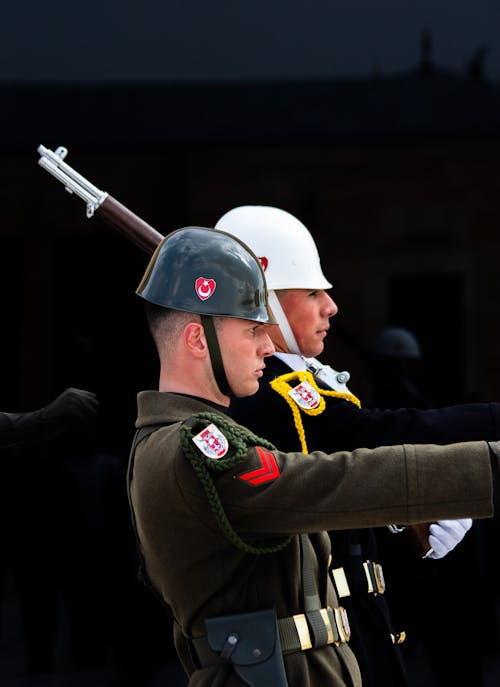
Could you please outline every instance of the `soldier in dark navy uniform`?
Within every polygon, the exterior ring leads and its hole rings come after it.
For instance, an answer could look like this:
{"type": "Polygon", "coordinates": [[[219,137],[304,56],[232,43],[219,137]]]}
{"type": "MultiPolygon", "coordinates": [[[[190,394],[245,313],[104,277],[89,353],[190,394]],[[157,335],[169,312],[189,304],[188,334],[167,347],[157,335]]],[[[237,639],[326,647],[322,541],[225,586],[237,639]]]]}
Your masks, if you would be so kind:
{"type": "MultiPolygon", "coordinates": [[[[438,409],[419,410],[410,408],[387,410],[365,408],[346,386],[347,375],[325,367],[313,356],[321,355],[331,319],[339,309],[327,292],[331,285],[323,275],[316,246],[308,230],[298,219],[281,209],[265,206],[240,206],[229,211],[217,222],[216,227],[239,237],[257,254],[265,270],[271,307],[281,328],[270,333],[277,352],[267,363],[260,389],[255,396],[232,400],[231,417],[251,430],[268,438],[283,450],[322,451],[342,450],[405,443],[445,443],[480,439],[495,440],[500,436],[500,404],[470,404],[438,409]],[[315,407],[308,407],[293,390],[304,386],[322,399],[315,407]]],[[[398,643],[404,640],[404,628],[393,627],[388,607],[383,595],[385,583],[379,562],[377,541],[374,530],[365,529],[332,533],[332,569],[342,603],[347,608],[352,630],[351,645],[358,659],[365,686],[403,685],[407,683],[398,643]]],[[[432,558],[442,557],[454,548],[471,526],[471,519],[443,520],[431,525],[427,554],[432,558]]],[[[399,538],[406,535],[394,534],[393,545],[407,548],[399,538]]]]}
{"type": "MultiPolygon", "coordinates": [[[[331,687],[361,687],[359,668],[349,645],[349,624],[329,572],[330,541],[326,530],[462,517],[486,517],[492,514],[492,484],[499,470],[498,447],[482,441],[443,447],[419,445],[394,446],[337,453],[283,453],[227,416],[231,396],[244,397],[257,391],[269,356],[275,351],[268,334],[275,320],[268,309],[264,276],[256,256],[239,240],[216,230],[188,226],[167,236],[154,253],[137,292],[146,302],[146,314],[160,360],[159,389],[139,392],[137,427],[129,464],[128,481],[132,517],[142,560],[141,575],[173,616],[176,649],[192,685],[331,687]],[[453,470],[455,480],[444,479],[453,470]]],[[[305,387],[299,395],[308,406],[315,406],[316,392],[305,387]]]]}

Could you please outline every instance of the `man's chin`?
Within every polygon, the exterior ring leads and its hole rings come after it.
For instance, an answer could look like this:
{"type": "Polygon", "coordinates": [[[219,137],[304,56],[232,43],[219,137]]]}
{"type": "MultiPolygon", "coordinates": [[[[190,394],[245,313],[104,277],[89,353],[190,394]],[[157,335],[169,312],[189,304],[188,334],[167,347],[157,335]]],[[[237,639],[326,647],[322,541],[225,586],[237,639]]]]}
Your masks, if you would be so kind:
{"type": "Polygon", "coordinates": [[[244,389],[238,390],[234,392],[234,396],[238,398],[243,398],[254,395],[258,391],[260,386],[257,380],[254,385],[247,385],[244,389]]]}
{"type": "Polygon", "coordinates": [[[304,357],[309,358],[315,358],[322,354],[324,350],[324,345],[325,344],[321,343],[319,344],[313,348],[309,349],[308,352],[304,353],[303,354],[304,357]]]}

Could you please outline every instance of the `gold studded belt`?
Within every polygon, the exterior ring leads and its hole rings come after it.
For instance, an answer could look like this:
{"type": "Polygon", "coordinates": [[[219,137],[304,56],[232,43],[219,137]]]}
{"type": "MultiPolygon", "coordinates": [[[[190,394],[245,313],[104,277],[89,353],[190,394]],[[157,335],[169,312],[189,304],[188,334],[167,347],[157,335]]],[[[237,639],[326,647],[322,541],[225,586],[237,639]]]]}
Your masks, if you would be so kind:
{"type": "Polygon", "coordinates": [[[278,627],[281,640],[283,653],[290,653],[299,650],[303,651],[331,644],[339,645],[350,640],[350,628],[347,613],[344,608],[340,607],[335,608],[327,607],[305,614],[299,614],[286,618],[278,619],[278,627]]]}
{"type": "Polygon", "coordinates": [[[352,577],[347,575],[344,567],[334,568],[331,570],[339,598],[349,596],[353,593],[367,593],[376,595],[385,593],[385,581],[382,566],[375,562],[367,560],[362,563],[363,572],[358,578],[364,581],[361,584],[352,577]]]}
{"type": "MultiPolygon", "coordinates": [[[[350,629],[346,611],[341,607],[333,608],[327,607],[305,614],[298,614],[277,620],[282,653],[287,654],[321,647],[333,644],[337,646],[350,640],[350,629]]],[[[213,651],[208,644],[207,636],[190,639],[200,665],[206,667],[220,662],[221,656],[213,651]]]]}

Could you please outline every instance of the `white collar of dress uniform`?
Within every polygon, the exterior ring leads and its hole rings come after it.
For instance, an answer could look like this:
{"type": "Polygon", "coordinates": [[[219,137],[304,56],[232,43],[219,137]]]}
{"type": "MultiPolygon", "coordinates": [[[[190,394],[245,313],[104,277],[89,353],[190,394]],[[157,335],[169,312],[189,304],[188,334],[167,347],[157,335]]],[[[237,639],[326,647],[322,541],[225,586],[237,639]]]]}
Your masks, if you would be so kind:
{"type": "Polygon", "coordinates": [[[276,352],[274,355],[283,362],[294,371],[307,370],[305,359],[301,356],[296,354],[290,353],[286,353],[276,352]]]}

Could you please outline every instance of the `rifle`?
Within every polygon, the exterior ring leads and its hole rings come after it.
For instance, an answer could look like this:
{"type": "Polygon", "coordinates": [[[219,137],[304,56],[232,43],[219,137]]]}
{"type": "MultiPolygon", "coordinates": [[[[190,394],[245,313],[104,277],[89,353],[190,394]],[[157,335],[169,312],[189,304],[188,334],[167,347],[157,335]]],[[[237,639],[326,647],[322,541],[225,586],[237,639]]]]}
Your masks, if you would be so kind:
{"type": "Polygon", "coordinates": [[[55,152],[40,145],[37,150],[40,155],[38,162],[43,168],[64,184],[65,190],[78,196],[86,202],[86,216],[90,219],[95,214],[100,216],[145,252],[151,255],[163,238],[161,234],[106,192],[99,189],[63,161],[68,151],[63,147],[56,148],[55,152]]]}
{"type": "MultiPolygon", "coordinates": [[[[78,173],[64,161],[68,151],[63,146],[56,148],[55,152],[40,145],[37,150],[40,155],[39,164],[47,171],[64,184],[65,190],[78,196],[87,203],[86,216],[91,219],[95,213],[100,216],[126,237],[147,253],[152,254],[164,236],[107,193],[99,189],[78,173]]],[[[315,359],[308,359],[308,363],[315,364],[324,377],[323,381],[334,384],[333,388],[343,391],[348,391],[345,385],[349,378],[348,373],[338,373],[328,366],[324,366],[315,359]]],[[[429,553],[428,536],[428,529],[429,523],[422,524],[408,527],[416,550],[419,555],[424,557],[429,553]]]]}

